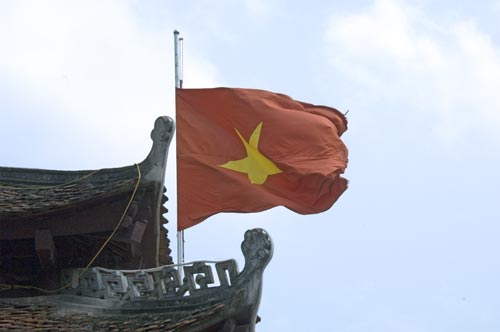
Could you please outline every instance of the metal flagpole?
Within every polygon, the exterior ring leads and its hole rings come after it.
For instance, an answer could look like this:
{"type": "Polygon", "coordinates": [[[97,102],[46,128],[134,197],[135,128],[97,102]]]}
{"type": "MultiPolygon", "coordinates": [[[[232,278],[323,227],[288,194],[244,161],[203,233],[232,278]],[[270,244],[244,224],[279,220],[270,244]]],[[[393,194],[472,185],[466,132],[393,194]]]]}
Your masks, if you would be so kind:
{"type": "MultiPolygon", "coordinates": [[[[175,61],[175,87],[180,89],[182,86],[182,80],[180,76],[179,55],[180,46],[180,42],[182,42],[182,38],[179,38],[179,32],[176,30],[174,30],[174,49],[175,57],[174,55],[175,61]]],[[[177,264],[184,264],[184,231],[177,231],[177,264]]],[[[181,279],[183,277],[182,268],[179,267],[179,271],[181,275],[181,279]]]]}

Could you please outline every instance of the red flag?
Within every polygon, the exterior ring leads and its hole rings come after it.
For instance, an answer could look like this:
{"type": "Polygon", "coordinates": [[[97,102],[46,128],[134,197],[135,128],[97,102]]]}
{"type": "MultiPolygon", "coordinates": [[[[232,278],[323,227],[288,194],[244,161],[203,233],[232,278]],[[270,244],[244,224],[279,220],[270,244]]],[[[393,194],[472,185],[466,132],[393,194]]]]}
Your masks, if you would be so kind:
{"type": "Polygon", "coordinates": [[[318,213],[329,209],[347,187],[347,180],[340,176],[346,168],[348,151],[339,137],[347,128],[347,122],[343,114],[332,108],[296,101],[285,95],[254,89],[217,88],[213,89],[176,89],[177,115],[177,165],[178,187],[178,230],[186,229],[219,212],[257,212],[281,205],[301,214],[318,213]]]}

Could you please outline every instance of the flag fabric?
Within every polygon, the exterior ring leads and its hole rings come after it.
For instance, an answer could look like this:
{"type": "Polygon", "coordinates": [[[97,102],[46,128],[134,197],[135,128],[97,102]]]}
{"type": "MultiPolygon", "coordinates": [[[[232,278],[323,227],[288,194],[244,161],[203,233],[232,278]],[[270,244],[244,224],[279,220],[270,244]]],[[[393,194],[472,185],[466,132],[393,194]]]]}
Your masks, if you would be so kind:
{"type": "Polygon", "coordinates": [[[312,214],[328,210],[347,188],[347,180],[341,176],[348,164],[348,150],[340,138],[347,128],[347,121],[343,114],[333,108],[296,101],[285,95],[261,90],[232,88],[217,88],[213,89],[176,89],[178,206],[178,230],[182,230],[197,224],[214,214],[221,212],[258,212],[277,206],[284,206],[300,214],[312,214]]]}

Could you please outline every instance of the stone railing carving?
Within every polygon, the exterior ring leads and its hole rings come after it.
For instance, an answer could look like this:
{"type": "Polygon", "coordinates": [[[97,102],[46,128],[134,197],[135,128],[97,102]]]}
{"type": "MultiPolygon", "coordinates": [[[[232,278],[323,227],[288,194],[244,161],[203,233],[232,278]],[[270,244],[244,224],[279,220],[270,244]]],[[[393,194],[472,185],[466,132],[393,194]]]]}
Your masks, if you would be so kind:
{"type": "Polygon", "coordinates": [[[70,292],[93,298],[126,300],[149,299],[165,299],[178,297],[195,296],[203,293],[210,289],[229,287],[235,280],[237,276],[237,265],[235,260],[229,260],[218,262],[201,261],[180,265],[172,265],[142,270],[113,270],[96,267],[89,269],[78,278],[82,269],[72,269],[64,270],[62,274],[62,282],[66,284],[73,283],[70,292]],[[179,268],[184,270],[184,278],[181,283],[179,268]]]}
{"type": "Polygon", "coordinates": [[[250,298],[254,296],[249,294],[259,290],[263,271],[272,256],[272,243],[270,238],[263,229],[253,229],[246,232],[241,248],[245,258],[245,267],[239,274],[236,261],[232,259],[218,262],[206,261],[201,261],[177,265],[168,265],[155,268],[139,270],[114,270],[97,267],[92,268],[82,273],[83,269],[68,269],[62,271],[62,283],[73,285],[66,292],[86,297],[113,300],[118,300],[127,302],[138,300],[164,300],[181,304],[185,304],[227,296],[233,290],[240,295],[242,291],[250,298]],[[184,277],[181,281],[179,269],[183,271],[184,277]],[[251,289],[247,288],[251,284],[251,289]]]}

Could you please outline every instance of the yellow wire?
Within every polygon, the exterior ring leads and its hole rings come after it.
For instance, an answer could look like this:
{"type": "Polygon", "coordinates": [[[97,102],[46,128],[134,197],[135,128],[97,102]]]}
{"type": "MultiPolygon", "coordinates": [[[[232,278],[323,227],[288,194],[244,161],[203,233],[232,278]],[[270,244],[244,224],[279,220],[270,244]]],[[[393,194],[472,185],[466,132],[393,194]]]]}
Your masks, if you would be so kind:
{"type": "Polygon", "coordinates": [[[27,186],[23,187],[5,186],[0,185],[0,189],[19,190],[31,190],[50,189],[65,186],[69,184],[78,182],[83,180],[95,174],[100,171],[100,169],[98,170],[92,171],[92,172],[80,178],[69,181],[61,184],[50,186],[27,186]]]}
{"type": "MultiPolygon", "coordinates": [[[[135,163],[137,170],[138,174],[138,178],[134,189],[130,199],[119,221],[115,227],[113,231],[100,248],[94,256],[89,262],[86,266],[79,274],[77,278],[79,280],[82,275],[86,272],[102,252],[106,246],[111,240],[121,225],[134,199],[140,183],[142,178],[141,172],[139,166],[135,163]]],[[[11,289],[31,289],[46,293],[56,293],[61,291],[71,286],[72,285],[72,281],[64,286],[58,289],[54,290],[48,290],[40,288],[34,286],[12,285],[4,284],[0,284],[0,292],[5,291],[11,289]]]]}

